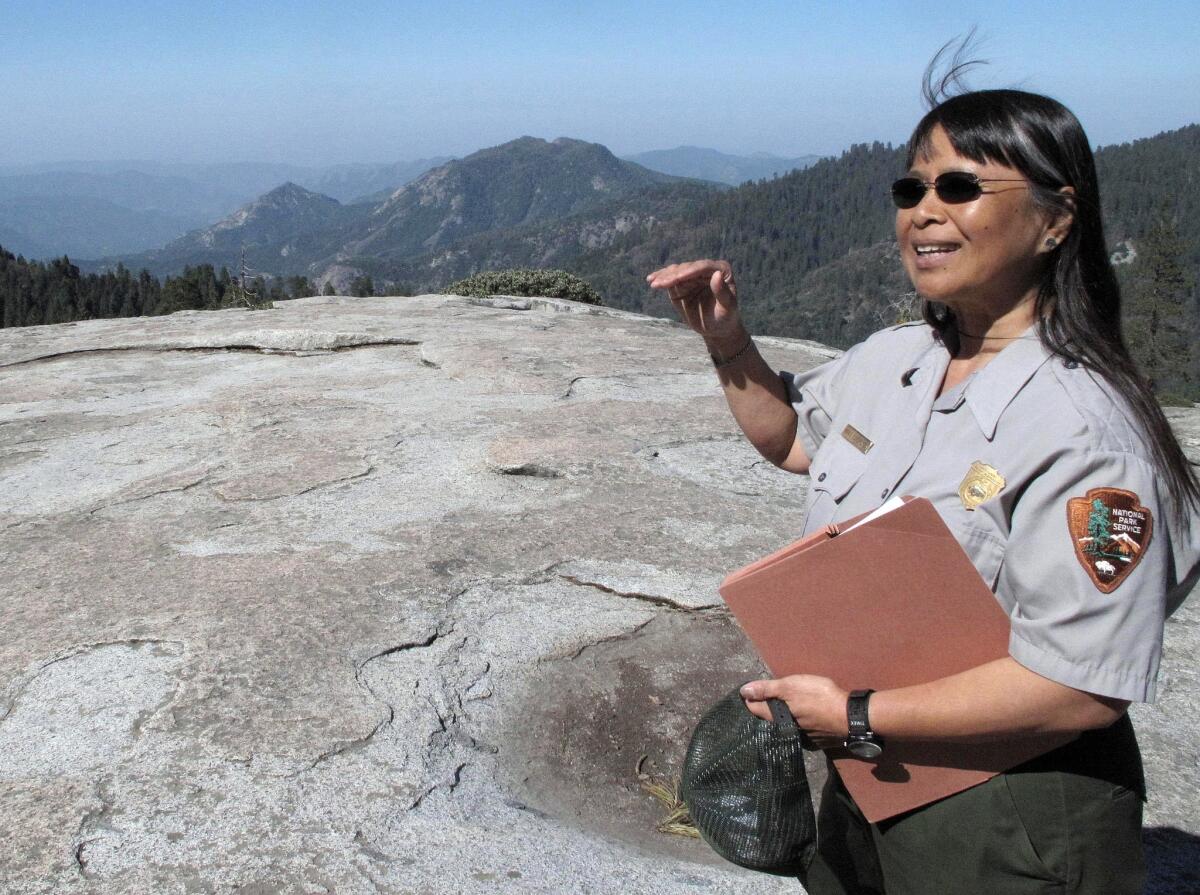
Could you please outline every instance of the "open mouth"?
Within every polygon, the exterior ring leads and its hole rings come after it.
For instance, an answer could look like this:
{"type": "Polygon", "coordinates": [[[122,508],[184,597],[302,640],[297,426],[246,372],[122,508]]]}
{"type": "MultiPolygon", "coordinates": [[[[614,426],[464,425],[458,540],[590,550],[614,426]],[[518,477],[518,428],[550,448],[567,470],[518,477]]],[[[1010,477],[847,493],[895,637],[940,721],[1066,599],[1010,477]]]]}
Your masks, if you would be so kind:
{"type": "Polygon", "coordinates": [[[922,243],[913,245],[915,256],[915,270],[931,270],[940,269],[962,246],[958,243],[922,243]]]}
{"type": "Polygon", "coordinates": [[[959,244],[955,243],[937,243],[935,244],[919,244],[914,246],[915,251],[918,256],[929,256],[949,254],[955,251],[959,248],[959,244]]]}

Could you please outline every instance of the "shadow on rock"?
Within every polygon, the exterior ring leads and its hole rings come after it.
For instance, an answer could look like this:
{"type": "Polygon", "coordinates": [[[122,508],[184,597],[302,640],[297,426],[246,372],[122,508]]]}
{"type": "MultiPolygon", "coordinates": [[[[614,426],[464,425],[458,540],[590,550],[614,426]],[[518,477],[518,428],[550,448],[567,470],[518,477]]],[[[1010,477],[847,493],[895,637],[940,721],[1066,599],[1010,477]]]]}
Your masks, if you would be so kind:
{"type": "MultiPolygon", "coordinates": [[[[742,682],[766,674],[748,641],[730,617],[716,613],[664,612],[631,636],[590,645],[575,657],[544,662],[531,678],[523,703],[507,725],[503,747],[505,783],[519,804],[567,823],[655,852],[696,861],[721,862],[701,841],[656,831],[665,815],[664,807],[643,789],[637,770],[660,780],[677,782],[692,729],[705,709],[742,682]]],[[[809,773],[817,792],[822,781],[809,773]]]]}
{"type": "Polygon", "coordinates": [[[1200,892],[1200,837],[1173,827],[1148,827],[1142,833],[1148,872],[1144,895],[1176,895],[1187,892],[1200,892]]]}

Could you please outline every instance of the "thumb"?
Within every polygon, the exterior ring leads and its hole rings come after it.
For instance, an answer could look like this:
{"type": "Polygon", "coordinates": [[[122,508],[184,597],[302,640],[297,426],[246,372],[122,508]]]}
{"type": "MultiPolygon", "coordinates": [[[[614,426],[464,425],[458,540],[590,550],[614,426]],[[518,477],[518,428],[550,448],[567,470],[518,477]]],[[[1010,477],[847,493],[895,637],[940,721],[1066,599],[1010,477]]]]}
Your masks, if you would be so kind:
{"type": "Polygon", "coordinates": [[[740,688],[740,694],[744,699],[752,701],[761,701],[778,696],[778,682],[772,679],[748,682],[740,688]]]}
{"type": "Polygon", "coordinates": [[[736,302],[736,294],[731,271],[716,270],[710,278],[710,289],[719,304],[726,308],[732,307],[736,302]]]}

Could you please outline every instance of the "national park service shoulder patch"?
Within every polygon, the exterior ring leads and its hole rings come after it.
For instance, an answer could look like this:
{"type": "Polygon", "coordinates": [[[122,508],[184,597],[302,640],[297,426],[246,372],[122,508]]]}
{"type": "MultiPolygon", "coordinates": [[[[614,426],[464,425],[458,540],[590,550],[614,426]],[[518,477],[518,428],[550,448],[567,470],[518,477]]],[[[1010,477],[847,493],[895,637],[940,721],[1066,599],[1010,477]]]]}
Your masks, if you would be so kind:
{"type": "Polygon", "coordinates": [[[1099,590],[1107,594],[1118,588],[1140,561],[1150,542],[1153,525],[1152,513],[1145,507],[1140,505],[1138,496],[1134,492],[1113,488],[1096,488],[1087,491],[1086,496],[1069,498],[1067,508],[1068,526],[1074,545],[1076,556],[1099,590]]]}

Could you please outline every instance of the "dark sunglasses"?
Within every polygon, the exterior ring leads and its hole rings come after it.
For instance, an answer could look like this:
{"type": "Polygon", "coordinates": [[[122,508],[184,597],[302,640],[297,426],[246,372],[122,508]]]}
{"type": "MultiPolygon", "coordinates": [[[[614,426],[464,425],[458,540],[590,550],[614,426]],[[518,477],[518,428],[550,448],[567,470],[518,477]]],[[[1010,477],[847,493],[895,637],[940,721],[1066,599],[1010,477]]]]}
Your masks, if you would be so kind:
{"type": "Polygon", "coordinates": [[[896,180],[892,185],[891,192],[894,204],[901,209],[908,209],[918,206],[929,188],[933,188],[940,201],[949,204],[959,204],[973,201],[983,194],[982,183],[989,182],[1028,182],[1021,178],[980,178],[970,172],[950,171],[940,175],[932,182],[923,181],[915,177],[907,177],[896,180]]]}

